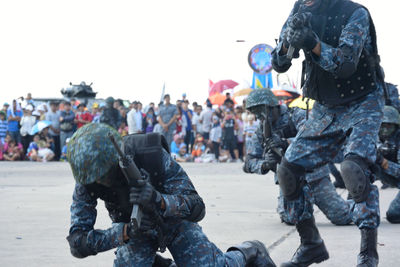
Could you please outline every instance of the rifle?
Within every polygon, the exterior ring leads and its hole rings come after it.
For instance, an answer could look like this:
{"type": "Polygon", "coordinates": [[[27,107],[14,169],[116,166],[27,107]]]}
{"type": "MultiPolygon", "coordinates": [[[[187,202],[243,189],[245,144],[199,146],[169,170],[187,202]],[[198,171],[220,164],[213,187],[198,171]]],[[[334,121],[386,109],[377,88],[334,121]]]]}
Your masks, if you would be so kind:
{"type": "MultiPolygon", "coordinates": [[[[128,182],[129,186],[138,187],[143,186],[137,181],[144,180],[131,155],[125,155],[116,142],[114,136],[109,132],[108,136],[116,149],[119,155],[119,165],[124,175],[128,182]]],[[[157,231],[158,235],[157,235],[160,251],[160,252],[164,252],[166,249],[166,243],[164,239],[164,232],[166,231],[166,227],[163,220],[160,215],[156,212],[152,210],[151,215],[156,222],[158,228],[157,231]]],[[[136,204],[132,206],[131,219],[131,225],[136,232],[140,227],[143,214],[142,209],[136,204]]]]}
{"type": "MultiPolygon", "coordinates": [[[[132,156],[124,154],[116,142],[114,136],[109,132],[108,136],[113,144],[119,155],[119,165],[129,185],[129,186],[133,186],[137,187],[141,185],[139,185],[138,180],[143,180],[142,176],[133,159],[132,156]]],[[[140,228],[141,221],[143,214],[141,209],[138,204],[134,204],[132,208],[131,217],[131,222],[132,226],[135,231],[140,228]]]]}
{"type": "MultiPolygon", "coordinates": [[[[302,29],[302,28],[311,24],[311,13],[300,12],[300,10],[293,16],[291,24],[293,24],[295,29],[302,29]]],[[[292,59],[295,51],[295,48],[291,45],[289,45],[287,56],[288,59],[292,59]]]]}

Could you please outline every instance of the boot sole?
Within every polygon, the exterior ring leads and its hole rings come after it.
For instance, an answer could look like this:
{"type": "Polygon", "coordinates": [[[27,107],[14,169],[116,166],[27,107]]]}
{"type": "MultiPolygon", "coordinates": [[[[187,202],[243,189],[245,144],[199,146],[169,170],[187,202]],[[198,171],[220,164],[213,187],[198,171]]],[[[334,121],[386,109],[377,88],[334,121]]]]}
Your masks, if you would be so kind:
{"type": "Polygon", "coordinates": [[[318,264],[329,259],[329,254],[324,254],[326,255],[322,255],[314,259],[313,258],[313,263],[311,264],[316,263],[318,264]]]}

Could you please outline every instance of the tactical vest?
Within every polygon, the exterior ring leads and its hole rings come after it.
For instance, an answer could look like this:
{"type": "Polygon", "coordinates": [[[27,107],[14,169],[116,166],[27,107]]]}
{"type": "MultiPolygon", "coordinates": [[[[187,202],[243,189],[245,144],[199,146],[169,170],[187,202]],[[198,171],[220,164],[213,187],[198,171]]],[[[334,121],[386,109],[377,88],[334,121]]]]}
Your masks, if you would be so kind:
{"type": "MultiPolygon", "coordinates": [[[[342,79],[332,73],[326,71],[313,61],[311,57],[311,51],[305,53],[305,66],[306,80],[303,88],[305,96],[314,99],[320,103],[333,106],[346,104],[359,99],[377,89],[377,76],[376,71],[379,66],[379,58],[377,54],[376,36],[375,29],[371,16],[369,16],[370,28],[370,34],[372,42],[373,55],[364,48],[360,57],[355,73],[346,79],[342,79]]],[[[321,41],[333,47],[338,47],[340,36],[349,19],[357,9],[364,6],[347,0],[342,1],[337,1],[333,6],[329,8],[326,14],[313,16],[312,23],[313,30],[319,37],[321,41]]]]}
{"type": "MultiPolygon", "coordinates": [[[[162,177],[164,170],[164,163],[162,160],[162,150],[164,149],[169,153],[169,148],[164,136],[157,133],[151,133],[149,134],[134,134],[125,136],[123,140],[122,149],[126,155],[131,155],[133,158],[135,163],[139,169],[143,169],[149,173],[152,185],[160,192],[163,192],[163,187],[164,177],[162,177]]],[[[132,209],[132,204],[129,203],[129,188],[128,183],[119,167],[115,169],[114,183],[110,188],[96,183],[85,185],[88,192],[92,199],[101,199],[105,202],[105,206],[109,213],[110,218],[114,222],[129,222],[132,209]]]]}

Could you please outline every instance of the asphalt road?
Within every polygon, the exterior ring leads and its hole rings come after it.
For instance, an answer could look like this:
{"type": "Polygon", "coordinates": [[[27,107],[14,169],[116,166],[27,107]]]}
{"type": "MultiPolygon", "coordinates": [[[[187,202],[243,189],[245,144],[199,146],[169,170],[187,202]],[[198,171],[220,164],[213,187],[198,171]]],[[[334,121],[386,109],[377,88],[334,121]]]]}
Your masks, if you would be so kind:
{"type": "MultiPolygon", "coordinates": [[[[0,162],[0,266],[112,266],[114,255],[113,251],[101,253],[96,256],[78,260],[70,255],[68,243],[65,238],[68,234],[70,214],[69,210],[74,182],[68,163],[42,163],[20,162],[12,163],[0,162]]],[[[202,164],[187,163],[183,165],[206,204],[208,213],[201,224],[209,239],[224,251],[231,245],[247,240],[258,239],[264,242],[270,250],[270,254],[277,264],[289,259],[297,248],[299,239],[294,227],[283,225],[280,221],[276,211],[278,188],[274,183],[272,173],[265,176],[243,174],[240,163],[202,164]]],[[[317,266],[355,266],[360,242],[359,230],[354,226],[333,226],[321,212],[316,209],[316,221],[330,254],[331,258],[317,266]]],[[[389,204],[397,193],[398,189],[387,189],[380,192],[381,208],[381,223],[378,240],[379,244],[380,266],[400,267],[400,225],[389,224],[384,217],[389,204]]],[[[104,229],[110,227],[110,221],[103,204],[99,204],[98,216],[95,228],[104,229]]],[[[337,190],[344,198],[348,193],[344,190],[337,190]]]]}

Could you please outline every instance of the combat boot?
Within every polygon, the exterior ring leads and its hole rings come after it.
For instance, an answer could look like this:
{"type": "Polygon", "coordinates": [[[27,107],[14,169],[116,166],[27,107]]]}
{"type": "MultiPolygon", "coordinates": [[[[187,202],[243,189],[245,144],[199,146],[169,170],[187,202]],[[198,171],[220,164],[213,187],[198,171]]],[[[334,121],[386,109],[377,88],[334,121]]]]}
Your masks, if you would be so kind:
{"type": "Polygon", "coordinates": [[[319,263],[328,259],[329,255],[327,250],[316,226],[314,217],[300,222],[295,226],[300,236],[300,245],[294,254],[290,262],[283,263],[280,267],[305,267],[310,265],[314,263],[319,263]]]}
{"type": "Polygon", "coordinates": [[[374,267],[378,265],[379,259],[377,251],[377,229],[361,229],[361,241],[360,252],[358,256],[358,258],[357,267],[374,267]]]}
{"type": "Polygon", "coordinates": [[[157,253],[155,257],[154,263],[153,263],[152,267],[176,267],[176,265],[174,261],[170,259],[162,257],[161,255],[157,253]]]}
{"type": "Polygon", "coordinates": [[[237,250],[241,252],[244,256],[246,263],[246,267],[276,267],[275,263],[273,261],[270,257],[268,252],[265,246],[262,242],[256,240],[252,241],[247,241],[235,246],[231,247],[226,251],[232,251],[237,250]]]}

